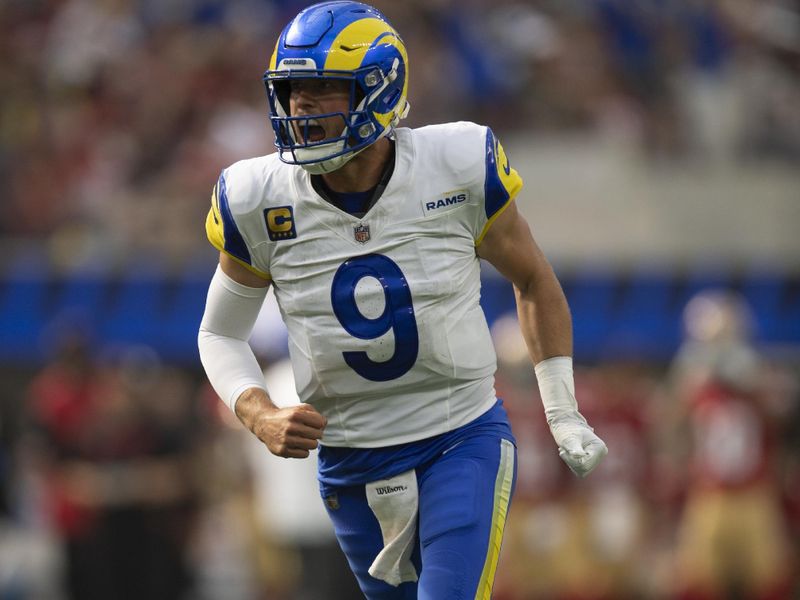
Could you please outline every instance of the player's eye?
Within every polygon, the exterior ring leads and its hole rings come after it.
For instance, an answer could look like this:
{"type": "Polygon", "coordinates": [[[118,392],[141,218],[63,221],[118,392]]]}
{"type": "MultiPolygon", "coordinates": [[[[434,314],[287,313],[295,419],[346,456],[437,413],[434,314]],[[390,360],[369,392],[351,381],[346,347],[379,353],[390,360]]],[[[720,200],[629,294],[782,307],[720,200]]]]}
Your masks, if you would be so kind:
{"type": "Polygon", "coordinates": [[[327,94],[332,94],[345,93],[349,90],[347,81],[335,79],[324,79],[320,81],[320,91],[327,94]]]}
{"type": "Polygon", "coordinates": [[[307,79],[291,81],[291,93],[296,94],[303,93],[316,96],[324,96],[338,94],[346,94],[348,91],[348,84],[344,81],[332,79],[321,79],[307,79]]]}
{"type": "Polygon", "coordinates": [[[311,91],[311,89],[308,82],[303,80],[294,80],[290,82],[290,86],[291,92],[296,93],[306,92],[311,91]]]}

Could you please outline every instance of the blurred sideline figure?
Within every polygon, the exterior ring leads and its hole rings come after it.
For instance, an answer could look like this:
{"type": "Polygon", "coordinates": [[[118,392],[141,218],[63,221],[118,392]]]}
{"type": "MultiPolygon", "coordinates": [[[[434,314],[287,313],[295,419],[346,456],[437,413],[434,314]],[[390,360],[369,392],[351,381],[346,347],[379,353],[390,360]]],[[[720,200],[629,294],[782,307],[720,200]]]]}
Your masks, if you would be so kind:
{"type": "Polygon", "coordinates": [[[788,597],[790,581],[790,545],[781,505],[775,452],[779,443],[776,417],[777,399],[770,393],[761,359],[751,343],[752,319],[749,308],[742,297],[733,292],[712,290],[703,292],[692,298],[684,310],[685,341],[674,359],[670,380],[682,416],[678,421],[684,428],[683,437],[673,442],[674,448],[689,447],[685,504],[677,542],[677,584],[680,597],[693,600],[720,598],[780,599],[788,597]]]}
{"type": "Polygon", "coordinates": [[[494,595],[503,600],[544,596],[556,598],[569,587],[568,569],[574,558],[574,541],[577,534],[569,501],[569,481],[552,449],[552,442],[542,410],[537,409],[536,379],[515,314],[497,318],[491,329],[492,336],[497,355],[496,389],[506,408],[515,433],[520,463],[527,465],[518,473],[514,505],[508,516],[507,532],[494,595]]]}
{"type": "MultiPolygon", "coordinates": [[[[265,580],[265,599],[315,600],[321,598],[332,600],[350,600],[359,596],[358,587],[337,544],[333,529],[323,504],[319,499],[319,488],[316,478],[316,450],[311,450],[309,461],[290,462],[265,451],[263,443],[250,434],[245,437],[246,452],[252,471],[256,519],[261,527],[261,536],[259,570],[265,580]]],[[[299,405],[290,360],[282,359],[275,362],[265,370],[265,379],[270,396],[279,408],[299,405]]]]}
{"type": "Polygon", "coordinates": [[[563,290],[513,202],[523,183],[490,128],[464,122],[410,129],[396,127],[408,112],[408,58],[404,42],[381,13],[368,5],[348,1],[319,3],[300,12],[280,34],[265,78],[278,154],[241,161],[224,169],[214,189],[207,224],[208,239],[220,252],[220,265],[212,279],[198,339],[203,367],[218,394],[273,455],[305,459],[319,444],[318,471],[323,497],[337,537],[367,598],[490,597],[517,469],[515,441],[505,411],[494,390],[495,354],[480,304],[480,258],[486,259],[515,284],[520,321],[536,371],[549,426],[563,460],[578,476],[588,475],[606,454],[607,448],[579,412],[574,394],[571,319],[563,290]],[[301,404],[280,408],[267,393],[262,372],[247,341],[270,285],[288,329],[290,355],[301,404]]]}
{"type": "Polygon", "coordinates": [[[27,464],[33,468],[40,483],[42,505],[37,507],[64,546],[64,590],[74,600],[138,599],[171,600],[185,598],[193,584],[186,554],[198,506],[193,453],[197,436],[202,433],[192,419],[189,402],[191,396],[184,376],[163,367],[151,348],[123,348],[97,360],[91,357],[82,335],[70,335],[58,341],[56,357],[32,381],[26,406],[30,425],[23,444],[27,464]]]}
{"type": "Polygon", "coordinates": [[[651,386],[648,379],[626,364],[608,365],[576,373],[576,388],[582,399],[582,412],[601,430],[614,452],[596,470],[590,480],[579,482],[565,476],[549,449],[552,444],[544,417],[536,407],[535,378],[515,314],[497,318],[491,329],[498,359],[496,390],[507,408],[517,441],[520,460],[529,466],[518,475],[514,507],[509,516],[507,538],[495,595],[499,600],[526,600],[536,598],[564,599],[585,598],[612,600],[643,595],[648,587],[636,567],[645,561],[649,509],[646,500],[649,474],[646,413],[651,386]]]}

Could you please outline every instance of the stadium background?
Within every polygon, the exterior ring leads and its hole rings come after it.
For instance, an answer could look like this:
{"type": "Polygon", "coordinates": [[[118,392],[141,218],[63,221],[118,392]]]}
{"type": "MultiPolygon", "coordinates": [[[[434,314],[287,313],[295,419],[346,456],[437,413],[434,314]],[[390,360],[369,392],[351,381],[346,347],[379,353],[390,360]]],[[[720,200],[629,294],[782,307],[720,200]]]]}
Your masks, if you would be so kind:
{"type": "MultiPolygon", "coordinates": [[[[555,454],[541,428],[534,381],[516,362],[516,342],[504,326],[513,302],[509,287],[487,268],[482,300],[503,360],[497,388],[506,395],[520,441],[520,484],[495,592],[498,598],[710,597],[691,587],[684,562],[701,543],[686,532],[701,529],[688,513],[700,491],[712,488],[722,497],[755,487],[769,498],[778,533],[754,539],[719,528],[728,546],[747,546],[752,555],[723,559],[718,581],[726,597],[793,597],[800,526],[800,396],[797,384],[800,332],[800,11],[792,0],[380,1],[376,3],[405,38],[410,58],[410,125],[471,119],[492,126],[527,185],[518,202],[561,279],[573,310],[579,399],[611,451],[607,466],[585,482],[572,481],[541,457],[555,454]],[[723,289],[749,306],[737,342],[759,357],[756,431],[757,460],[740,449],[733,462],[759,461],[759,473],[733,486],[703,472],[689,431],[697,431],[685,382],[693,376],[674,359],[690,343],[684,308],[700,292],[723,289]],[[786,569],[749,568],[766,557],[786,569]]],[[[219,170],[237,159],[272,152],[261,76],[280,28],[306,3],[292,0],[8,0],[0,6],[0,384],[0,598],[61,598],[70,583],[85,598],[336,598],[349,589],[324,522],[303,517],[303,500],[292,502],[296,513],[269,504],[291,485],[300,499],[313,493],[313,482],[260,464],[236,424],[208,390],[199,367],[194,337],[216,258],[202,230],[210,192],[219,170]],[[80,380],[62,376],[67,363],[80,380]]],[[[265,367],[281,367],[286,345],[273,315],[266,315],[255,343],[265,367]]],[[[724,309],[713,303],[707,321],[724,309]]]]}

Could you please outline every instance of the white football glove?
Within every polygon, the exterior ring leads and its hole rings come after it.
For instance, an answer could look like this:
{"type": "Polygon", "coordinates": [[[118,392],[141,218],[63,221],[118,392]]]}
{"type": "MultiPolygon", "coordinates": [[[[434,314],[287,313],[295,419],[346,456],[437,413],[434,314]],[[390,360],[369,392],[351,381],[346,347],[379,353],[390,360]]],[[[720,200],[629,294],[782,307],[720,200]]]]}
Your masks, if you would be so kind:
{"type": "Polygon", "coordinates": [[[606,444],[595,434],[583,416],[579,413],[574,393],[574,383],[571,357],[555,357],[540,362],[535,367],[546,418],[553,437],[559,448],[559,456],[577,476],[584,477],[590,473],[608,452],[606,444]]]}
{"type": "Polygon", "coordinates": [[[575,412],[577,418],[573,417],[560,419],[556,422],[550,424],[550,430],[559,448],[559,456],[577,476],[584,477],[589,474],[608,452],[607,446],[594,432],[580,413],[575,412]]]}

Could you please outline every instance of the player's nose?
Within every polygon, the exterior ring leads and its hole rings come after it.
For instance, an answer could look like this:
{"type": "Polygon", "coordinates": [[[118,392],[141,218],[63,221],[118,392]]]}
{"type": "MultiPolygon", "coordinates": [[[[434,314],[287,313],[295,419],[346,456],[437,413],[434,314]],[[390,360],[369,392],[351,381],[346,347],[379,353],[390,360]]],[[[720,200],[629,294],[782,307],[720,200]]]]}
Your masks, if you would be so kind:
{"type": "Polygon", "coordinates": [[[294,106],[296,114],[314,114],[313,111],[315,104],[313,94],[304,89],[292,90],[291,100],[294,106]]]}

